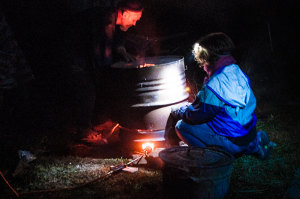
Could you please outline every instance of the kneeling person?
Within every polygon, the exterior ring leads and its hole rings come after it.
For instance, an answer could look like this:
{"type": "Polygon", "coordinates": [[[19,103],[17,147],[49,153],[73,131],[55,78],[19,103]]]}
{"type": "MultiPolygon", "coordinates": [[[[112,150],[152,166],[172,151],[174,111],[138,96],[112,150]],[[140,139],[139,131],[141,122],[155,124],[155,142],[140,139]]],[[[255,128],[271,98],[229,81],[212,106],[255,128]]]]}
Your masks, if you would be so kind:
{"type": "MultiPolygon", "coordinates": [[[[267,158],[274,143],[270,142],[268,135],[264,132],[256,132],[256,126],[257,119],[254,113],[256,106],[256,100],[250,85],[249,79],[242,71],[236,63],[235,59],[231,56],[231,51],[235,48],[232,41],[225,33],[213,33],[205,36],[195,43],[193,52],[195,59],[202,69],[203,68],[207,75],[204,80],[203,86],[197,95],[195,101],[191,104],[172,111],[170,116],[171,120],[175,120],[176,125],[175,128],[177,136],[183,141],[190,146],[194,146],[205,147],[209,146],[220,147],[236,156],[244,154],[254,154],[263,159],[267,158]]],[[[171,130],[167,126],[165,138],[167,142],[172,143],[175,132],[171,130]]]]}

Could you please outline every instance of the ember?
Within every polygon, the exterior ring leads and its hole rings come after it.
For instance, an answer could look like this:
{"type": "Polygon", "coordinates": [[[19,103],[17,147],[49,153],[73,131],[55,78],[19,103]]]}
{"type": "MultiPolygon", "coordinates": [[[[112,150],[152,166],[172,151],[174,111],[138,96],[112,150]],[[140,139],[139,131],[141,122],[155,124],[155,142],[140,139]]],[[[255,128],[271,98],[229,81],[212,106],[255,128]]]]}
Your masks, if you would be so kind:
{"type": "Polygon", "coordinates": [[[141,64],[136,67],[137,68],[143,68],[148,67],[155,66],[155,64],[151,64],[145,63],[143,64],[141,64]]]}
{"type": "Polygon", "coordinates": [[[87,137],[82,139],[83,140],[89,143],[97,144],[106,143],[107,143],[107,139],[103,137],[101,133],[95,132],[90,134],[87,137]]]}
{"type": "Polygon", "coordinates": [[[85,138],[81,139],[89,143],[94,144],[106,144],[110,141],[108,141],[109,138],[111,142],[112,141],[111,137],[116,130],[119,126],[119,124],[117,123],[113,123],[109,120],[104,123],[96,126],[95,126],[93,131],[85,138]]]}

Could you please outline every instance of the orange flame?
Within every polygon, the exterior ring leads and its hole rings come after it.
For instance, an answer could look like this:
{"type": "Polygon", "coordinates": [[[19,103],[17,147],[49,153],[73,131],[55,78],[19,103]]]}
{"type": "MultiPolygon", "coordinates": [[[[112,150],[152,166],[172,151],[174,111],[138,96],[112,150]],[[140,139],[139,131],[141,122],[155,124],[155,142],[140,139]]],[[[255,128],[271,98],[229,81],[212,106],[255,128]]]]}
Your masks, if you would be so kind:
{"type": "Polygon", "coordinates": [[[145,150],[147,150],[148,153],[152,152],[154,149],[154,143],[143,143],[142,145],[142,149],[145,150]]]}
{"type": "Polygon", "coordinates": [[[141,68],[148,67],[155,66],[155,64],[151,64],[146,63],[142,64],[141,63],[138,67],[137,65],[137,68],[141,68]]]}

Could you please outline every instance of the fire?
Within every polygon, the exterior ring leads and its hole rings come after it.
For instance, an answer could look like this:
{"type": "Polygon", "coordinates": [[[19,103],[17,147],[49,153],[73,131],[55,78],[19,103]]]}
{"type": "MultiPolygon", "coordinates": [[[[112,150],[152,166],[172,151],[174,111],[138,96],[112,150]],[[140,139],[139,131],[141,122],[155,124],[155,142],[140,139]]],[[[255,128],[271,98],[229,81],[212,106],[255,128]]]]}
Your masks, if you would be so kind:
{"type": "Polygon", "coordinates": [[[136,67],[138,68],[143,68],[148,67],[155,66],[155,64],[151,64],[145,63],[144,64],[140,64],[140,65],[136,67]]]}
{"type": "Polygon", "coordinates": [[[154,143],[143,143],[142,145],[142,149],[145,150],[151,151],[147,153],[149,153],[153,151],[154,149],[154,143]]]}

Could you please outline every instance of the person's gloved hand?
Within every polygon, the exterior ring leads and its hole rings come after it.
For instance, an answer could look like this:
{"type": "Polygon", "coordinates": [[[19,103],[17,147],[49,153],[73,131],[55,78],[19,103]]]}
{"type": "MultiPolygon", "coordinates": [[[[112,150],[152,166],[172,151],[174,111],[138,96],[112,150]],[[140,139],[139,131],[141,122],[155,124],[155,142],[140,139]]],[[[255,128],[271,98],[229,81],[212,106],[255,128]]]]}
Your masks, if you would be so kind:
{"type": "Polygon", "coordinates": [[[132,55],[127,52],[124,46],[119,46],[117,49],[118,54],[120,54],[126,62],[131,62],[136,61],[136,60],[135,56],[132,55]]]}
{"type": "Polygon", "coordinates": [[[185,106],[182,106],[178,108],[178,107],[174,109],[172,107],[171,111],[171,115],[175,118],[178,119],[182,119],[184,114],[188,107],[188,105],[183,105],[185,106]]]}

